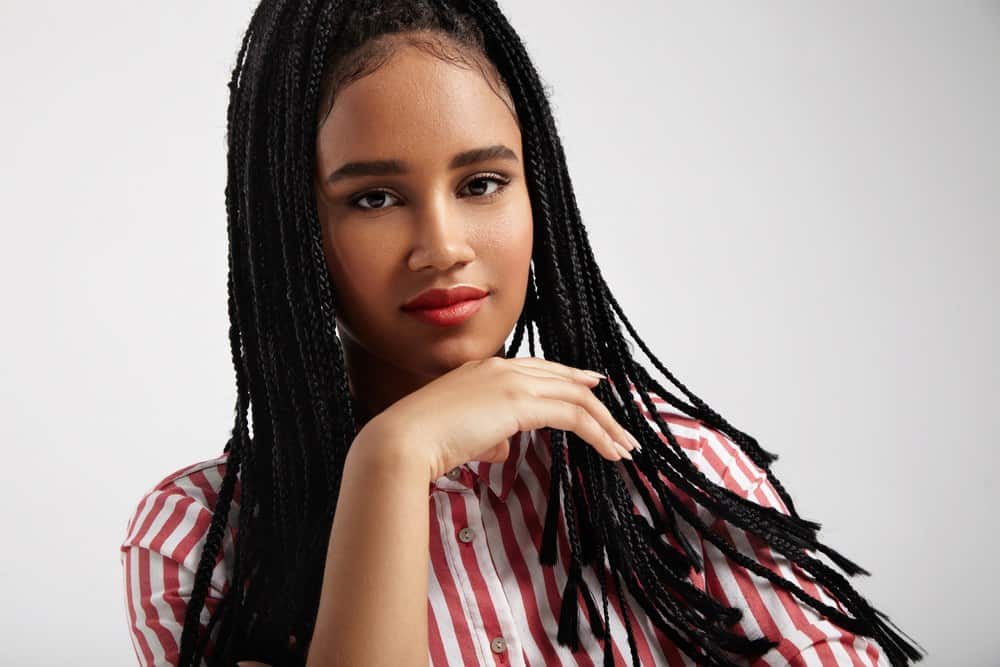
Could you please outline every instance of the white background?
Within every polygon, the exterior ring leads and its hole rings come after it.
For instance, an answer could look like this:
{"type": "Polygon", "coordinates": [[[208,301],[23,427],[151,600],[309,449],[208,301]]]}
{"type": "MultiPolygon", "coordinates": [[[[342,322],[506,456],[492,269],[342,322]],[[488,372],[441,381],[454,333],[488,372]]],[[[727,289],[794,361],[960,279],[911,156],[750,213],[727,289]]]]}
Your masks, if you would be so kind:
{"type": "MultiPolygon", "coordinates": [[[[765,3],[575,2],[569,20],[563,2],[502,1],[548,84],[579,201],[598,261],[639,331],[673,372],[730,421],[782,456],[774,467],[805,516],[825,524],[820,538],[874,573],[854,585],[926,648],[931,665],[997,665],[1000,658],[995,622],[997,531],[996,442],[1000,425],[997,303],[1000,253],[1000,6],[995,2],[765,3]]],[[[252,8],[251,2],[33,2],[0,4],[0,200],[4,204],[0,251],[3,481],[0,497],[4,523],[0,663],[7,665],[130,665],[135,659],[127,632],[118,546],[139,496],[167,473],[220,452],[230,427],[235,390],[227,337],[224,184],[226,82],[252,8]]]]}

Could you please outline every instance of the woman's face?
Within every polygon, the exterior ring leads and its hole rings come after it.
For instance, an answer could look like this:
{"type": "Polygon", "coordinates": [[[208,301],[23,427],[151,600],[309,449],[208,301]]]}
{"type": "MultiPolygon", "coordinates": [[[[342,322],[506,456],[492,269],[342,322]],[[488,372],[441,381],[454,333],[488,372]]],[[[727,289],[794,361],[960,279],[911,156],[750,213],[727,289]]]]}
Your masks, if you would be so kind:
{"type": "Polygon", "coordinates": [[[409,46],[401,46],[391,59],[374,72],[342,88],[318,133],[316,188],[327,266],[341,302],[337,320],[343,344],[414,375],[436,377],[471,359],[487,358],[501,350],[524,305],[532,247],[533,222],[522,160],[521,135],[512,112],[477,69],[463,69],[409,46]],[[477,312],[457,325],[441,326],[421,320],[400,307],[426,288],[450,288],[461,283],[488,291],[477,312]],[[468,151],[492,149],[477,156],[468,151]]]}

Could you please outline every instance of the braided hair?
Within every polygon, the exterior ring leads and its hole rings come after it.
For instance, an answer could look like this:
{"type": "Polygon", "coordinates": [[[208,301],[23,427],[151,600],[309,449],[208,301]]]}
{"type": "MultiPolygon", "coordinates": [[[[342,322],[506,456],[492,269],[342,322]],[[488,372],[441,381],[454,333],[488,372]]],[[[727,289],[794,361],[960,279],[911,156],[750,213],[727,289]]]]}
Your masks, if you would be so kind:
{"type": "MultiPolygon", "coordinates": [[[[679,526],[685,521],[731,560],[793,594],[847,631],[876,639],[893,665],[905,665],[922,657],[883,613],[872,607],[842,575],[813,556],[819,550],[850,576],[869,573],[816,539],[820,524],[803,519],[769,465],[778,458],[733,426],[670,373],[639,336],[603,278],[587,238],[545,88],[516,32],[493,0],[262,0],[253,13],[229,81],[227,181],[229,336],[237,390],[234,425],[226,446],[227,466],[200,559],[180,641],[180,665],[223,664],[253,658],[277,665],[303,665],[318,607],[325,556],[347,452],[359,429],[359,408],[349,388],[342,345],[334,323],[339,301],[327,271],[313,187],[317,127],[339,88],[385,63],[398,39],[444,57],[475,63],[509,92],[521,132],[535,235],[525,304],[504,357],[515,357],[526,335],[532,357],[537,339],[545,358],[576,367],[601,370],[618,387],[635,387],[659,434],[633,401],[621,400],[606,382],[593,389],[619,422],[644,445],[625,470],[652,512],[653,523],[634,513],[623,475],[570,431],[551,430],[552,468],[540,561],[548,567],[557,563],[556,524],[565,521],[571,557],[560,613],[557,641],[577,651],[580,597],[588,608],[592,633],[605,640],[604,665],[613,665],[608,603],[611,586],[626,610],[624,588],[658,628],[699,665],[733,665],[734,656],[759,656],[778,644],[771,637],[748,638],[730,629],[742,615],[689,583],[688,574],[704,566],[679,526]],[[790,513],[762,506],[710,481],[689,459],[652,403],[651,393],[732,439],[765,473],[790,513]],[[760,539],[811,575],[851,613],[830,606],[743,553],[713,530],[677,496],[678,489],[699,505],[760,539]],[[234,500],[240,507],[230,586],[204,629],[199,622],[234,500]],[[683,398],[668,391],[635,359],[627,333],[683,398]],[[603,609],[599,611],[581,573],[587,565],[597,570],[603,609]],[[664,511],[654,511],[653,491],[664,511]]],[[[623,613],[633,665],[640,665],[631,620],[623,613]]]]}

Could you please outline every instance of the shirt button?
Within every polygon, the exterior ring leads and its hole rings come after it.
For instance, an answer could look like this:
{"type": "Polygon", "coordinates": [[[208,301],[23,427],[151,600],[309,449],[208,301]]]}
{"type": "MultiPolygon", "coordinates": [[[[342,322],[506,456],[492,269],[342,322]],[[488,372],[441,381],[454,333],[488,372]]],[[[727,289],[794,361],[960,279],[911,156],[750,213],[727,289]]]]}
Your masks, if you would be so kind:
{"type": "Polygon", "coordinates": [[[457,480],[461,475],[461,469],[457,467],[450,470],[446,473],[446,477],[451,480],[457,480]]]}
{"type": "Polygon", "coordinates": [[[468,543],[472,541],[474,537],[474,531],[467,527],[460,530],[458,536],[461,541],[465,543],[468,543]]]}
{"type": "Polygon", "coordinates": [[[506,640],[502,637],[497,637],[492,640],[491,645],[491,649],[496,653],[503,653],[506,649],[506,640]]]}

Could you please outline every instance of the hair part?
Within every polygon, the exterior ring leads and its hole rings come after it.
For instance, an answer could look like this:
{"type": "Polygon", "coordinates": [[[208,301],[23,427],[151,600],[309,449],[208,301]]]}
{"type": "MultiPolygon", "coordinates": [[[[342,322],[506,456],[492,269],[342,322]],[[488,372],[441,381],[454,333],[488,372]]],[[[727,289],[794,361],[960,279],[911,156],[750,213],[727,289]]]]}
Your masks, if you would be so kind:
{"type": "Polygon", "coordinates": [[[565,522],[571,551],[560,613],[558,642],[577,650],[581,599],[588,608],[591,632],[605,640],[604,665],[614,664],[608,632],[610,588],[622,603],[632,664],[640,663],[624,593],[626,588],[653,624],[700,665],[732,665],[733,655],[759,656],[778,643],[770,637],[747,638],[731,628],[742,615],[690,584],[688,574],[703,565],[679,527],[683,520],[736,563],[789,591],[850,632],[876,639],[894,666],[921,657],[842,576],[806,551],[821,550],[849,575],[867,572],[817,540],[819,524],[802,519],[769,465],[777,458],[729,423],[671,374],[639,336],[601,275],[583,225],[546,91],[518,35],[492,0],[263,0],[256,8],[240,48],[229,86],[226,205],[229,246],[228,300],[230,345],[238,395],[225,475],[202,552],[182,634],[180,664],[225,664],[251,658],[277,665],[304,664],[316,614],[327,547],[347,451],[359,429],[335,319],[339,301],[327,271],[313,188],[316,135],[340,89],[382,66],[401,45],[412,45],[453,63],[477,67],[511,103],[520,127],[535,234],[525,305],[505,357],[516,356],[526,335],[531,356],[539,344],[546,359],[603,372],[619,387],[634,385],[660,433],[655,432],[635,404],[603,383],[593,390],[618,420],[643,443],[643,451],[625,469],[651,512],[653,524],[632,513],[628,489],[617,469],[570,432],[551,429],[552,468],[540,559],[547,567],[556,564],[556,521],[565,522]],[[761,506],[712,482],[688,459],[652,402],[652,394],[731,438],[763,470],[790,511],[788,515],[761,506]],[[725,520],[760,538],[813,576],[853,615],[829,606],[736,549],[685,507],[672,487],[725,520]],[[235,502],[240,510],[230,585],[203,632],[198,627],[213,570],[221,556],[227,518],[235,502]],[[685,398],[667,391],[635,358],[626,331],[658,370],[685,398]],[[581,574],[584,567],[594,567],[600,584],[600,610],[581,574]],[[649,488],[666,511],[658,512],[649,488]],[[681,550],[664,542],[669,535],[681,550]]]}

